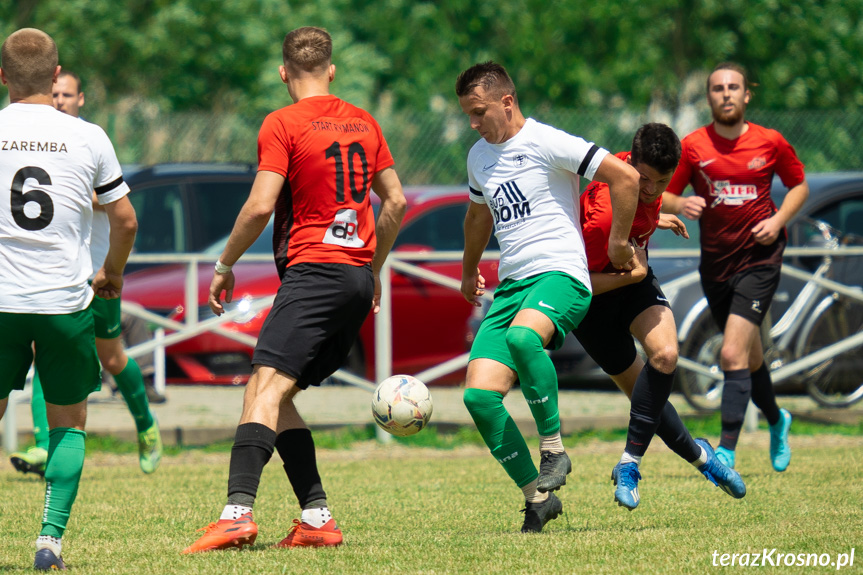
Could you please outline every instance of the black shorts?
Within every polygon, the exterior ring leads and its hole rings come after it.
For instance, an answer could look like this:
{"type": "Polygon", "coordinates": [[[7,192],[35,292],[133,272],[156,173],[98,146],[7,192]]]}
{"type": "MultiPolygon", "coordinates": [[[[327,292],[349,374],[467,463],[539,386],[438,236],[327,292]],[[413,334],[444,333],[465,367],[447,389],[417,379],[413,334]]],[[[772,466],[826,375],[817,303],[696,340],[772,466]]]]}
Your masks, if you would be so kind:
{"type": "Polygon", "coordinates": [[[298,387],[305,389],[312,385],[318,385],[343,365],[371,308],[374,294],[374,281],[371,267],[328,263],[301,263],[286,269],[272,308],[262,327],[251,364],[268,366],[284,372],[297,380],[298,387]]]}
{"type": "Polygon", "coordinates": [[[730,314],[741,316],[758,326],[762,324],[764,317],[770,306],[778,286],[781,273],[781,266],[756,266],[742,270],[724,282],[716,282],[702,279],[701,283],[713,317],[720,329],[724,331],[727,319],[730,314]]]}
{"type": "Polygon", "coordinates": [[[637,316],[652,306],[671,307],[650,267],[647,277],[638,283],[619,288],[593,297],[588,313],[573,333],[592,359],[609,375],[617,375],[629,368],[636,359],[637,353],[633,337],[630,332],[630,326],[637,316]]]}

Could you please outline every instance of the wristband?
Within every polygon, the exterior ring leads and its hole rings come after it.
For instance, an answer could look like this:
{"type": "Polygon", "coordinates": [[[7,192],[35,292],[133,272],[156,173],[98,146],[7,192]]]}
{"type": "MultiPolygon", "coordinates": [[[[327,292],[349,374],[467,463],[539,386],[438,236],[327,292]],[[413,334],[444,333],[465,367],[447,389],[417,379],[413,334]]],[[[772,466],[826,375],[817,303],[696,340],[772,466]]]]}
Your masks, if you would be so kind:
{"type": "Polygon", "coordinates": [[[226,274],[232,270],[232,266],[229,266],[224,264],[219,260],[218,260],[215,265],[215,269],[216,273],[222,274],[226,274]]]}

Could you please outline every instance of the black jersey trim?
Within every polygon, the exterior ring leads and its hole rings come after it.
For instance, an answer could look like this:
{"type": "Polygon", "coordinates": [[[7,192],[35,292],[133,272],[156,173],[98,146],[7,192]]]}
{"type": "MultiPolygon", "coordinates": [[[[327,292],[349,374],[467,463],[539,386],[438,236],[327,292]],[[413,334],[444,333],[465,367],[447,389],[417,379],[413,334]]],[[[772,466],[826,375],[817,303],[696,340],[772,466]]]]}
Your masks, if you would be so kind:
{"type": "Polygon", "coordinates": [[[577,171],[578,175],[584,176],[592,160],[600,148],[594,144],[589,150],[585,156],[577,171]]]}
{"type": "Polygon", "coordinates": [[[110,183],[95,188],[96,195],[100,195],[106,193],[116,188],[121,185],[124,181],[122,175],[110,183]]]}

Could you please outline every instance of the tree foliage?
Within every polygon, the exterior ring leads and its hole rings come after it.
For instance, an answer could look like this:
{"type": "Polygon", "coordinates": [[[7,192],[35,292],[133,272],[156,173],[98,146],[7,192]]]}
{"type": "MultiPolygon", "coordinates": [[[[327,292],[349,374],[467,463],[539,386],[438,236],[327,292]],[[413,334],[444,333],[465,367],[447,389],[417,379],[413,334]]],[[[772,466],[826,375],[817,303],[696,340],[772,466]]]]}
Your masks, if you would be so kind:
{"type": "Polygon", "coordinates": [[[86,77],[91,105],[111,105],[134,98],[166,111],[209,110],[236,112],[258,116],[289,101],[277,75],[284,32],[301,25],[324,25],[334,36],[337,79],[333,91],[358,105],[423,111],[456,107],[453,88],[457,73],[475,62],[491,59],[504,63],[513,75],[523,104],[535,108],[644,109],[651,105],[672,108],[703,99],[704,73],[721,60],[737,60],[751,70],[757,106],[764,109],[855,109],[863,104],[863,41],[863,0],[616,0],[592,3],[539,0],[469,3],[458,0],[320,0],[313,2],[274,0],[21,0],[0,3],[0,30],[4,37],[19,27],[32,26],[46,30],[59,42],[62,64],[86,77]]]}

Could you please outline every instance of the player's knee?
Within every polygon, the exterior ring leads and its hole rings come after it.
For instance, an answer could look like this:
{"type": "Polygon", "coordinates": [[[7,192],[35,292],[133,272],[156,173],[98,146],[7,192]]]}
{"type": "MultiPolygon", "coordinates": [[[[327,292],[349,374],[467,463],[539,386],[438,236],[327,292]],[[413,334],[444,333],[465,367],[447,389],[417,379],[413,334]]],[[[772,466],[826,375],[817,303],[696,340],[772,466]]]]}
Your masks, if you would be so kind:
{"type": "Polygon", "coordinates": [[[104,369],[113,375],[117,375],[123,371],[127,365],[128,359],[124,354],[120,354],[104,354],[106,355],[99,358],[103,368],[104,369]]]}
{"type": "Polygon", "coordinates": [[[468,411],[475,419],[490,410],[503,403],[503,395],[498,392],[476,388],[468,388],[464,390],[463,401],[468,411]]]}
{"type": "Polygon", "coordinates": [[[669,344],[658,349],[653,353],[649,359],[650,364],[658,371],[668,374],[672,373],[677,368],[678,354],[678,349],[676,344],[669,344]]]}
{"type": "Polygon", "coordinates": [[[520,353],[542,350],[542,338],[537,332],[530,328],[525,326],[512,326],[507,330],[505,338],[507,346],[512,354],[516,355],[520,353]]]}

